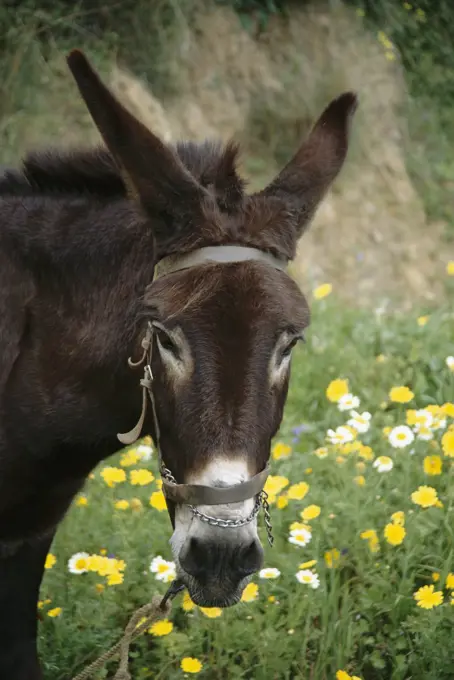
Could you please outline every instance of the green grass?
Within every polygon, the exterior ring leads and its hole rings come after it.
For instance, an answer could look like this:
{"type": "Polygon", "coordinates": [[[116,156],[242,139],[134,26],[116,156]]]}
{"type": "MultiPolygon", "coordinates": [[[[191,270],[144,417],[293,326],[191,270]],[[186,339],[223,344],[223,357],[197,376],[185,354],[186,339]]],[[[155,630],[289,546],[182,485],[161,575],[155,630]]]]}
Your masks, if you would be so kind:
{"type": "MultiPolygon", "coordinates": [[[[175,628],[165,637],[144,636],[132,646],[131,664],[134,680],[184,677],[179,665],[184,656],[198,657],[204,665],[200,678],[300,679],[331,680],[340,668],[365,680],[449,680],[452,676],[454,610],[444,589],[444,604],[428,611],[418,608],[412,594],[421,586],[432,583],[432,571],[441,573],[436,589],[442,589],[447,574],[454,569],[454,467],[439,445],[443,431],[435,431],[433,442],[414,441],[414,454],[391,448],[382,432],[383,427],[405,423],[406,409],[454,401],[454,375],[446,366],[445,357],[453,352],[452,338],[453,316],[449,309],[434,311],[425,327],[418,327],[416,316],[389,317],[339,308],[333,296],[313,304],[313,318],[306,345],[296,350],[288,403],[278,440],[292,445],[291,457],[272,462],[272,473],[286,476],[293,483],[305,480],[311,487],[303,501],[291,500],[285,509],[272,508],[275,546],[266,548],[266,565],[276,567],[282,572],[278,580],[253,579],[259,588],[257,600],[225,610],[219,618],[209,619],[200,611],[183,612],[181,595],[174,603],[170,618],[175,628]],[[312,452],[324,444],[326,431],[345,422],[347,416],[325,397],[326,386],[336,377],[348,378],[351,390],[362,399],[360,409],[373,413],[370,431],[358,437],[378,455],[390,455],[395,467],[382,475],[366,460],[364,473],[356,467],[361,461],[354,453],[344,456],[341,464],[335,451],[322,460],[312,452]],[[304,549],[288,543],[289,527],[309,503],[321,506],[321,516],[311,521],[312,540],[304,549]],[[394,547],[385,542],[382,531],[395,510],[404,510],[406,535],[402,544],[394,547]],[[423,484],[435,487],[444,506],[425,510],[411,502],[411,493],[423,484]],[[299,563],[315,558],[321,585],[316,591],[295,581],[299,563]],[[407,384],[416,395],[408,405],[388,403],[389,388],[407,384]],[[443,458],[443,474],[429,477],[423,472],[423,458],[432,453],[443,458]],[[373,554],[359,533],[372,528],[378,532],[380,551],[373,554]],[[323,554],[336,547],[342,554],[336,569],[328,569],[323,554]],[[295,442],[292,429],[303,423],[307,427],[295,442]],[[367,484],[358,487],[353,478],[363,473],[367,484]],[[385,362],[375,360],[383,353],[385,362]]],[[[58,562],[45,575],[40,597],[52,599],[41,609],[40,646],[47,680],[65,680],[110,646],[120,636],[132,611],[166,589],[147,568],[156,554],[170,560],[170,523],[166,514],[147,505],[156,483],[141,487],[126,482],[109,489],[97,471],[86,487],[87,507],[73,506],[61,527],[51,550],[58,562]],[[96,585],[107,581],[96,574],[72,575],[67,571],[66,561],[79,550],[97,554],[102,549],[126,561],[124,582],[97,592],[96,585]],[[115,510],[115,499],[139,497],[144,504],[141,510],[115,510]],[[55,606],[63,608],[59,618],[48,618],[47,611],[55,606]]],[[[153,458],[148,464],[136,465],[156,471],[153,458]]],[[[119,465],[118,455],[106,464],[119,465]]]]}

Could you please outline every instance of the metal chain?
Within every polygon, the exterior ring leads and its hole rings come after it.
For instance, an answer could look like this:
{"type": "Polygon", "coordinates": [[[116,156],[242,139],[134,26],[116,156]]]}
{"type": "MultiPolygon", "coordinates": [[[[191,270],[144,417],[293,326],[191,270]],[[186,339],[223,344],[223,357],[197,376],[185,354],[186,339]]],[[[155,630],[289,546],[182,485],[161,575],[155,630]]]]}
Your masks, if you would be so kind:
{"type": "Polygon", "coordinates": [[[246,518],[230,519],[216,518],[201,512],[195,506],[191,505],[189,506],[193,514],[206,523],[215,526],[225,528],[238,528],[249,524],[259,513],[261,506],[261,501],[260,496],[257,496],[253,509],[249,516],[245,517],[246,518]]]}
{"type": "Polygon", "coordinates": [[[268,541],[271,547],[273,546],[274,540],[272,529],[272,523],[271,519],[270,508],[268,500],[268,494],[263,489],[260,494],[261,504],[263,508],[264,514],[264,518],[267,536],[268,541]]]}

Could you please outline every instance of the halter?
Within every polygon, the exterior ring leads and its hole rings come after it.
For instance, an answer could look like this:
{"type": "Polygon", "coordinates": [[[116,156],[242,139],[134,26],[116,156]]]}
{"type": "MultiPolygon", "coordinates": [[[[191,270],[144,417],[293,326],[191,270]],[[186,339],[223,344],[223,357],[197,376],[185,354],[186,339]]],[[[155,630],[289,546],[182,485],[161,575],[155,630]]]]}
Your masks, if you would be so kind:
{"type": "MultiPolygon", "coordinates": [[[[268,542],[273,545],[272,531],[267,492],[263,488],[269,473],[269,466],[245,482],[227,487],[215,487],[193,484],[178,484],[174,476],[164,463],[160,443],[160,431],[153,391],[153,375],[151,367],[154,327],[153,322],[148,322],[147,330],[141,344],[143,351],[141,358],[135,363],[130,357],[127,362],[132,369],[143,366],[144,374],[140,382],[142,389],[142,411],[137,425],[129,432],[117,435],[120,442],[125,445],[133,444],[140,436],[146,415],[147,396],[151,405],[159,467],[163,482],[162,489],[168,503],[172,524],[174,524],[175,505],[187,505],[195,517],[208,524],[222,528],[238,528],[246,525],[253,521],[263,506],[268,542]],[[202,512],[195,506],[200,505],[213,506],[244,501],[256,497],[253,509],[248,516],[235,519],[217,518],[202,512]]],[[[154,279],[185,269],[209,263],[229,263],[249,261],[258,261],[285,272],[287,263],[283,260],[255,248],[234,245],[222,246],[204,247],[185,255],[174,255],[163,258],[155,267],[154,279]]]]}

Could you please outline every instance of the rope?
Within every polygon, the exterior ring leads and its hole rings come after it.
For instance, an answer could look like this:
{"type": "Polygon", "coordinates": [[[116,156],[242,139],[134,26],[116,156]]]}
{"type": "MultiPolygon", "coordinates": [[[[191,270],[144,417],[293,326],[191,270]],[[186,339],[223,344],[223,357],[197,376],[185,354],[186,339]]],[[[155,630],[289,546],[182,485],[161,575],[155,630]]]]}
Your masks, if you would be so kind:
{"type": "Polygon", "coordinates": [[[86,680],[92,677],[93,673],[103,667],[107,661],[120,652],[120,660],[118,668],[113,680],[133,680],[128,670],[129,652],[129,648],[132,641],[143,633],[151,624],[158,620],[167,616],[171,610],[171,599],[163,600],[162,596],[154,596],[151,602],[137,609],[131,617],[126,627],[122,638],[112,647],[71,680],[86,680]],[[139,623],[143,617],[145,620],[139,623]]]}

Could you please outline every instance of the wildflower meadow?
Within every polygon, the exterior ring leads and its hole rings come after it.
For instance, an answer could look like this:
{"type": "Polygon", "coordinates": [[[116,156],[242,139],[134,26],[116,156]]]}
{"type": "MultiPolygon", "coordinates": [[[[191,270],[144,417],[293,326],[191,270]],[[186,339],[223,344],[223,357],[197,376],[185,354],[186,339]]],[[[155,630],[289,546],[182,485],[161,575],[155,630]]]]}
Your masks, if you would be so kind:
{"type": "MultiPolygon", "coordinates": [[[[246,588],[240,604],[227,610],[197,608],[186,594],[176,597],[168,619],[155,623],[131,648],[131,671],[135,680],[191,677],[218,678],[345,680],[449,680],[454,673],[454,314],[452,306],[423,313],[398,315],[341,308],[330,286],[322,286],[312,293],[312,321],[305,343],[295,350],[290,391],[283,424],[272,446],[272,475],[267,482],[276,544],[270,549],[262,525],[261,534],[265,549],[265,566],[246,588]]],[[[164,593],[175,573],[168,541],[171,533],[151,440],[145,437],[139,444],[121,451],[94,471],[59,530],[48,558],[39,603],[40,651],[48,680],[67,680],[118,639],[131,613],[157,593],[164,593]]],[[[116,667],[113,662],[95,678],[107,678],[116,667]]],[[[448,285],[454,270],[453,262],[447,268],[448,285]]]]}

